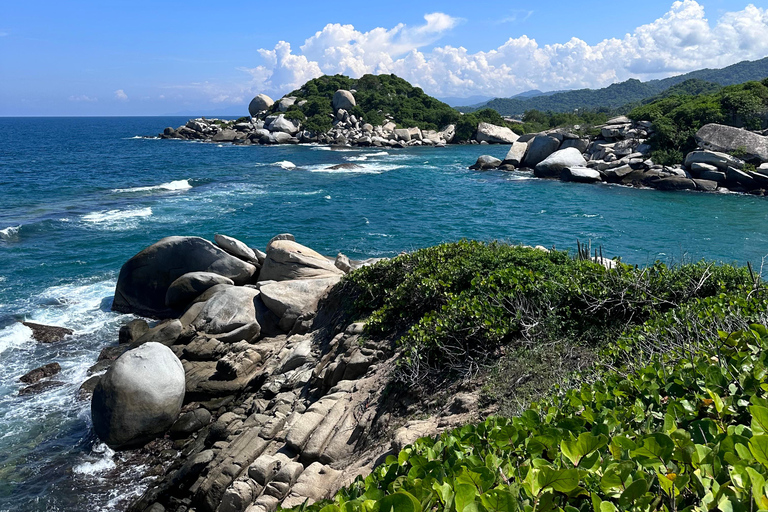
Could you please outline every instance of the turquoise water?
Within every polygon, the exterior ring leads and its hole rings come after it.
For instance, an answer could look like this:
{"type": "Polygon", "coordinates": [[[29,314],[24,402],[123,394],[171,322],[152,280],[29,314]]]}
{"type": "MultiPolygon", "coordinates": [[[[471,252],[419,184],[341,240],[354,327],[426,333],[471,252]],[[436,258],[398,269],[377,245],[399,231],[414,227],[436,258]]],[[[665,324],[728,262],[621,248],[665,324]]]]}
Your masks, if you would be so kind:
{"type": "Polygon", "coordinates": [[[121,264],[144,247],[168,235],[199,235],[210,239],[222,232],[262,248],[275,233],[292,232],[298,241],[330,256],[340,251],[354,258],[386,256],[460,238],[490,239],[574,249],[577,238],[602,247],[605,255],[642,265],[660,259],[667,261],[706,259],[759,265],[768,251],[768,204],[764,198],[737,195],[670,192],[537,180],[521,173],[467,171],[479,154],[505,155],[507,146],[464,146],[399,150],[359,149],[338,151],[316,146],[245,147],[141,138],[184,123],[185,118],[111,118],[21,119],[1,118],[0,123],[0,277],[0,461],[0,510],[63,510],[120,507],[125,497],[141,489],[140,471],[113,457],[90,433],[89,403],[76,401],[76,391],[102,347],[115,343],[118,327],[130,317],[109,312],[115,280],[121,264]],[[18,397],[20,374],[53,360],[61,363],[63,386],[34,397],[18,397]],[[74,328],[75,336],[56,345],[37,345],[19,321],[25,319],[74,328]],[[329,171],[328,165],[356,162],[357,169],[329,171]]]}

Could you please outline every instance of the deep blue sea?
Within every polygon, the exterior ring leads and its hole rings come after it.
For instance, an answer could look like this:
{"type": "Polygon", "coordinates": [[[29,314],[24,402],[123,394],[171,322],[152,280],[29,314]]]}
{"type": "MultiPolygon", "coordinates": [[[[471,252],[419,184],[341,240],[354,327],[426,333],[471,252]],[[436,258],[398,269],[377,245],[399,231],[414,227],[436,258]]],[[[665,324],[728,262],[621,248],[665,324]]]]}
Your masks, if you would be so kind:
{"type": "Polygon", "coordinates": [[[396,150],[364,149],[333,150],[319,146],[237,146],[141,138],[184,123],[187,118],[0,118],[0,511],[122,509],[127,498],[143,489],[142,468],[130,468],[96,440],[90,429],[89,402],[76,401],[77,389],[102,348],[116,343],[118,327],[132,317],[109,312],[113,290],[121,264],[146,246],[168,235],[198,235],[212,240],[215,233],[225,233],[262,248],[273,235],[290,231],[300,242],[328,255],[342,252],[354,258],[387,256],[462,238],[497,240],[575,250],[576,239],[603,246],[604,255],[641,265],[660,259],[669,262],[702,259],[759,265],[768,253],[768,200],[752,196],[671,192],[538,180],[522,173],[468,171],[467,167],[482,153],[503,157],[507,146],[463,146],[396,150]],[[52,360],[61,363],[63,386],[32,397],[18,396],[20,375],[52,360]],[[73,328],[75,335],[56,345],[37,344],[20,322],[24,319],[73,328]],[[356,162],[359,168],[330,171],[328,165],[356,162]]]}

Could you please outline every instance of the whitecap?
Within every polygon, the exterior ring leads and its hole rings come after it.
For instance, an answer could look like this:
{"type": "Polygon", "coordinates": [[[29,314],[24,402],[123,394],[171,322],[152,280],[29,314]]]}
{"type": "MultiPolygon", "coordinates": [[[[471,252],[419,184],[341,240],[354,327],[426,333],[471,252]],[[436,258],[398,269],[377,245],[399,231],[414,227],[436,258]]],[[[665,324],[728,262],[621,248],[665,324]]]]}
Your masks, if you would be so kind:
{"type": "Polygon", "coordinates": [[[181,180],[175,180],[170,182],[157,185],[138,187],[114,189],[110,192],[117,193],[136,193],[156,191],[178,191],[187,190],[193,188],[188,179],[181,180]]]}
{"type": "Polygon", "coordinates": [[[342,174],[380,174],[385,172],[402,168],[403,166],[399,165],[383,164],[368,164],[358,165],[352,168],[331,168],[335,166],[328,164],[325,165],[307,168],[310,172],[319,173],[342,174]]]}
{"type": "Polygon", "coordinates": [[[296,167],[296,165],[289,161],[285,160],[283,161],[279,161],[274,163],[273,165],[280,167],[283,169],[288,170],[297,168],[296,167]]]}
{"type": "Polygon", "coordinates": [[[9,349],[22,347],[28,344],[32,341],[32,330],[21,323],[17,322],[0,330],[0,354],[9,349]]]}
{"type": "Polygon", "coordinates": [[[329,200],[331,199],[331,196],[330,195],[326,195],[325,197],[324,195],[324,199],[329,200]]]}
{"type": "Polygon", "coordinates": [[[0,240],[10,241],[18,239],[18,235],[22,225],[17,226],[10,226],[0,230],[0,240]]]}
{"type": "Polygon", "coordinates": [[[82,221],[106,230],[117,231],[135,228],[140,219],[152,216],[153,213],[151,207],[137,208],[125,210],[109,210],[92,212],[81,217],[82,221]]]}
{"type": "Polygon", "coordinates": [[[93,453],[87,457],[89,460],[77,465],[72,468],[72,471],[77,474],[94,475],[110,470],[116,467],[114,456],[115,452],[103,443],[99,443],[93,447],[93,453]]]}

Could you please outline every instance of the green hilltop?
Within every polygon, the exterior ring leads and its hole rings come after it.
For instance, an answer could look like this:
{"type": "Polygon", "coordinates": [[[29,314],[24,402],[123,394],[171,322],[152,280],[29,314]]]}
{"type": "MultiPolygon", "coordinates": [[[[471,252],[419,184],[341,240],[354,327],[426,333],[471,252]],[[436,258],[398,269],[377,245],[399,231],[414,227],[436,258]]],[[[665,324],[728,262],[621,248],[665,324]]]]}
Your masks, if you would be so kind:
{"type": "Polygon", "coordinates": [[[504,116],[518,116],[529,110],[534,110],[557,112],[571,112],[577,109],[598,110],[615,110],[630,104],[635,104],[660,94],[674,86],[690,80],[695,80],[723,86],[738,84],[751,80],[759,80],[768,76],[768,57],[755,61],[745,61],[720,69],[704,69],[665,79],[642,82],[635,78],[600,89],[581,89],[530,98],[497,98],[483,104],[469,107],[457,107],[461,112],[471,112],[484,108],[492,108],[504,116]]]}

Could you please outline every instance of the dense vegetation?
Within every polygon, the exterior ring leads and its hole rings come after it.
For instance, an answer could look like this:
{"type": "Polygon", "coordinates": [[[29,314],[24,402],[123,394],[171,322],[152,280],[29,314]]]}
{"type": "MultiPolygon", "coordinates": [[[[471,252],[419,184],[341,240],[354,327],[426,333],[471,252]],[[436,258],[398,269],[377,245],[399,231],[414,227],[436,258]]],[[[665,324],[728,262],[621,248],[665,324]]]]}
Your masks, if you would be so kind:
{"type": "Polygon", "coordinates": [[[313,511],[466,511],[583,512],[709,510],[740,512],[768,509],[768,329],[751,323],[767,321],[768,297],[751,270],[701,263],[669,267],[658,263],[644,270],[622,265],[610,270],[585,258],[494,243],[462,242],[425,249],[357,271],[345,279],[340,291],[353,298],[356,314],[369,315],[368,336],[394,335],[403,350],[399,375],[413,383],[442,383],[471,373],[467,360],[483,367],[498,349],[527,344],[533,350],[556,352],[566,345],[589,347],[596,363],[574,376],[557,375],[558,386],[515,416],[493,418],[446,433],[436,439],[423,438],[338,493],[333,500],[302,508],[313,511]]]}
{"type": "Polygon", "coordinates": [[[768,76],[768,57],[757,61],[747,61],[735,64],[722,69],[705,69],[669,78],[644,82],[632,79],[597,90],[586,89],[567,91],[549,95],[530,98],[497,98],[479,106],[471,107],[458,107],[462,112],[470,112],[480,108],[492,108],[506,116],[519,116],[529,110],[538,110],[546,112],[571,112],[575,110],[614,111],[628,104],[635,104],[662,93],[671,87],[691,79],[713,83],[723,86],[737,84],[752,80],[760,80],[768,76]]]}
{"type": "Polygon", "coordinates": [[[648,120],[654,123],[655,134],[649,141],[654,149],[652,156],[654,162],[665,164],[680,163],[685,155],[696,147],[694,135],[704,124],[717,123],[754,129],[763,129],[768,127],[768,78],[760,82],[751,82],[725,87],[712,94],[684,95],[672,95],[633,109],[628,115],[635,120],[648,120]]]}
{"type": "MultiPolygon", "coordinates": [[[[423,129],[432,129],[439,130],[447,125],[458,121],[459,115],[453,108],[426,94],[419,88],[394,75],[373,75],[367,74],[358,79],[353,79],[342,75],[324,76],[309,81],[300,88],[287,95],[308,101],[304,106],[292,106],[286,115],[304,121],[305,128],[317,132],[325,132],[331,128],[333,119],[332,98],[337,89],[355,90],[354,94],[357,105],[349,113],[373,125],[380,125],[384,123],[386,114],[391,115],[395,123],[402,127],[410,127],[417,126],[423,129]]],[[[273,109],[278,109],[276,104],[273,109]]]]}
{"type": "MultiPolygon", "coordinates": [[[[536,110],[528,110],[522,117],[522,124],[517,124],[513,126],[513,130],[520,134],[527,133],[536,133],[554,128],[565,127],[573,128],[578,126],[581,133],[590,134],[590,129],[595,126],[605,123],[609,118],[609,114],[602,112],[583,111],[575,113],[561,113],[543,112],[536,110]]],[[[598,130],[591,135],[597,135],[598,130]]]]}

